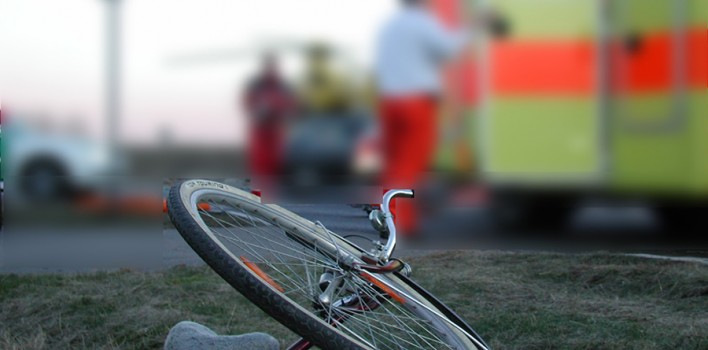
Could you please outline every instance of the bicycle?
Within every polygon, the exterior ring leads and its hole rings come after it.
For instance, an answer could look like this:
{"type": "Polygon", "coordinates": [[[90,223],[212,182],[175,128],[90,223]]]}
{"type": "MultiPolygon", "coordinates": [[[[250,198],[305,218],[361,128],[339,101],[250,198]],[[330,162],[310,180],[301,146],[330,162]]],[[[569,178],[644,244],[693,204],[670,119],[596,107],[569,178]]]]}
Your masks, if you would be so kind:
{"type": "Polygon", "coordinates": [[[391,190],[384,195],[381,207],[370,214],[370,219],[387,243],[376,242],[371,250],[367,251],[324,227],[321,223],[307,220],[277,205],[261,203],[260,197],[222,183],[206,180],[188,180],[171,188],[167,199],[169,215],[176,228],[191,247],[212,269],[249,300],[302,338],[287,348],[293,350],[309,349],[314,346],[329,349],[490,349],[481,337],[452,310],[410,279],[410,265],[391,257],[397,242],[393,217],[389,209],[391,201],[398,197],[414,197],[413,190],[391,190]]]}

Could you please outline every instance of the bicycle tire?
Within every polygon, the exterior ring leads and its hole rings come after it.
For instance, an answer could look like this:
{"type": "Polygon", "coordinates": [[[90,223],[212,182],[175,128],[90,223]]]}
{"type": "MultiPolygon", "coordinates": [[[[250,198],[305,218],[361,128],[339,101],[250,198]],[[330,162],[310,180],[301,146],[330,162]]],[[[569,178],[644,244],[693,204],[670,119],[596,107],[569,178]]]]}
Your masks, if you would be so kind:
{"type": "MultiPolygon", "coordinates": [[[[319,254],[331,242],[337,249],[337,253],[356,255],[361,253],[361,249],[328,230],[327,237],[322,234],[325,229],[276,205],[262,205],[259,197],[224,184],[206,180],[190,180],[172,187],[168,197],[168,213],[177,230],[197,254],[222,278],[253,303],[276,320],[315,345],[325,349],[370,349],[383,344],[366,337],[339,324],[339,328],[327,322],[312,309],[297,302],[276,284],[270,277],[259,274],[243,257],[239,258],[217,238],[217,230],[208,226],[195,198],[207,195],[224,197],[232,200],[261,222],[252,221],[249,227],[264,226],[271,222],[278,223],[275,229],[282,229],[285,235],[295,235],[299,230],[298,236],[288,236],[289,240],[298,240],[298,246],[307,248],[304,237],[321,240],[312,250],[319,254]]],[[[473,330],[463,322],[448,308],[407,279],[397,274],[382,276],[375,275],[376,279],[397,287],[404,291],[403,295],[425,306],[415,314],[435,325],[433,331],[427,330],[428,334],[441,333],[454,345],[438,346],[448,340],[434,339],[440,343],[432,344],[429,338],[423,346],[416,346],[411,342],[406,344],[421,348],[478,348],[474,340],[488,348],[473,330]],[[452,319],[459,327],[449,326],[452,319]],[[471,333],[476,340],[469,339],[471,333]]],[[[251,244],[241,240],[240,245],[251,244]]],[[[372,337],[377,338],[369,328],[372,337]]],[[[278,279],[281,284],[286,279],[278,279]]],[[[373,299],[380,296],[372,294],[373,299]]]]}

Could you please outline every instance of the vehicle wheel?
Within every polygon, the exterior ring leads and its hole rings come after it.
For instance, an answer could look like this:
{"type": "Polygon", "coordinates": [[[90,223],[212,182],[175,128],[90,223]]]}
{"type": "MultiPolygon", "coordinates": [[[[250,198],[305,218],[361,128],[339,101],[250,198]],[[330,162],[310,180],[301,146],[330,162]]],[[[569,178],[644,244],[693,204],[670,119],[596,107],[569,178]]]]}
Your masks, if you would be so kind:
{"type": "Polygon", "coordinates": [[[191,180],[171,188],[168,199],[168,212],[176,228],[187,242],[214,271],[251,301],[278,321],[315,345],[325,349],[391,349],[414,348],[459,349],[487,348],[474,332],[443,305],[398,274],[373,274],[352,269],[353,264],[361,262],[361,249],[320,225],[311,222],[275,205],[262,205],[258,197],[226,185],[206,180],[191,180]],[[209,203],[210,211],[204,210],[200,203],[209,203]]]}
{"type": "Polygon", "coordinates": [[[517,234],[527,232],[560,235],[566,233],[570,218],[576,209],[572,200],[564,196],[545,195],[547,196],[497,192],[493,194],[491,208],[491,216],[495,227],[505,233],[517,234]]]}
{"type": "Polygon", "coordinates": [[[31,199],[40,200],[54,200],[64,198],[70,194],[70,187],[68,183],[67,175],[63,167],[54,161],[50,160],[37,160],[28,164],[21,173],[20,186],[23,195],[31,199]]]}
{"type": "Polygon", "coordinates": [[[657,208],[659,213],[663,231],[669,236],[676,237],[684,237],[696,235],[696,234],[708,232],[708,203],[693,203],[691,204],[669,204],[661,206],[657,208]]]}

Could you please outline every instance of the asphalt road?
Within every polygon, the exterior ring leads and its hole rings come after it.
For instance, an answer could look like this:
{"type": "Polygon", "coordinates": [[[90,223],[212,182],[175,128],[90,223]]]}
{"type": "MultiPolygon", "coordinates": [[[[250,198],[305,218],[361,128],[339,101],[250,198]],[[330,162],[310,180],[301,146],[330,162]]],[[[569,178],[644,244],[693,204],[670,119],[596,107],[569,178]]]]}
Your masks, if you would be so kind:
{"type": "MultiPolygon", "coordinates": [[[[588,206],[576,215],[566,233],[541,236],[518,232],[514,234],[500,234],[492,229],[486,210],[481,207],[459,208],[438,213],[435,218],[424,222],[422,233],[416,237],[402,237],[396,252],[399,256],[418,255],[430,250],[459,249],[534,250],[572,252],[601,250],[632,253],[643,253],[680,256],[708,257],[708,245],[705,240],[691,241],[676,239],[658,229],[657,221],[647,209],[639,207],[607,208],[588,206]]],[[[127,268],[146,270],[161,269],[181,264],[194,265],[203,263],[183,240],[177,231],[156,226],[136,229],[118,228],[87,229],[66,231],[54,229],[15,230],[0,235],[0,273],[77,273],[108,269],[127,268]]],[[[364,210],[345,205],[291,205],[289,209],[311,220],[318,220],[329,229],[343,236],[358,235],[349,239],[363,247],[379,236],[371,227],[364,210]]]]}

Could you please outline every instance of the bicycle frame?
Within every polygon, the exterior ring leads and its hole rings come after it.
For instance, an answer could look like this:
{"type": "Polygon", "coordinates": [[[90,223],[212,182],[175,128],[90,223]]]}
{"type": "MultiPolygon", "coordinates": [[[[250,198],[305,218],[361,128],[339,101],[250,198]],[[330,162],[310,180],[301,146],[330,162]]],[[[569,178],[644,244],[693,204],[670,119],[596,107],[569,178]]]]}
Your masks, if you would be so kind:
{"type": "MultiPolygon", "coordinates": [[[[395,223],[393,215],[390,210],[391,203],[396,197],[409,198],[414,198],[415,194],[413,190],[409,189],[393,189],[387,191],[384,196],[381,205],[381,214],[384,220],[385,228],[389,235],[385,245],[380,246],[377,254],[366,253],[362,258],[370,258],[368,262],[373,265],[358,265],[356,266],[365,273],[388,273],[401,271],[408,266],[401,261],[396,259],[391,259],[392,254],[395,249],[397,242],[395,223]],[[374,265],[377,262],[382,265],[374,265]]],[[[466,333],[470,333],[471,328],[464,323],[456,314],[441,303],[437,302],[437,299],[431,298],[444,308],[447,317],[454,318],[468,329],[465,329],[453,323],[458,329],[466,333]]],[[[287,350],[305,350],[309,349],[314,345],[306,339],[300,339],[289,346],[287,350]]],[[[418,290],[427,294],[431,297],[426,291],[411,281],[406,278],[406,282],[418,290]]],[[[486,349],[482,344],[472,337],[476,343],[486,349]]],[[[377,308],[374,305],[372,309],[377,308]]],[[[408,274],[404,274],[403,278],[408,274]]],[[[425,308],[427,307],[420,305],[425,308]]]]}
{"type": "MultiPolygon", "coordinates": [[[[384,266],[374,265],[359,265],[362,270],[370,271],[376,273],[386,273],[401,270],[405,265],[398,260],[391,261],[391,256],[397,244],[396,231],[393,215],[390,210],[390,206],[393,199],[397,197],[408,198],[414,198],[415,194],[413,190],[409,189],[393,189],[387,191],[383,197],[381,205],[381,210],[387,230],[389,234],[386,244],[379,248],[378,254],[368,254],[371,259],[370,263],[382,262],[384,266]]],[[[299,339],[287,348],[289,350],[307,350],[314,346],[311,342],[305,339],[299,339]]]]}

